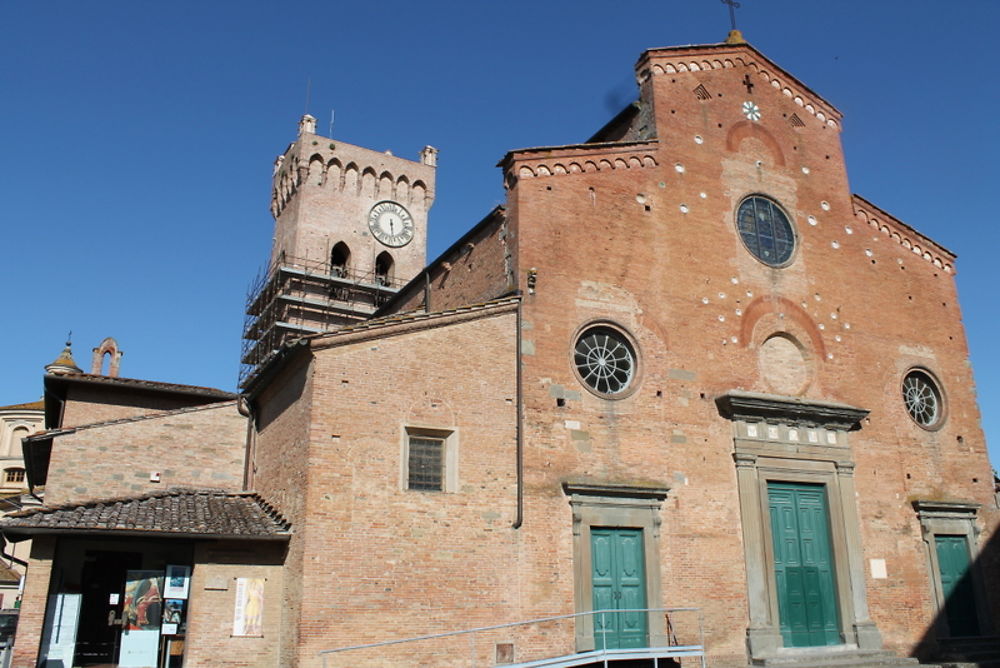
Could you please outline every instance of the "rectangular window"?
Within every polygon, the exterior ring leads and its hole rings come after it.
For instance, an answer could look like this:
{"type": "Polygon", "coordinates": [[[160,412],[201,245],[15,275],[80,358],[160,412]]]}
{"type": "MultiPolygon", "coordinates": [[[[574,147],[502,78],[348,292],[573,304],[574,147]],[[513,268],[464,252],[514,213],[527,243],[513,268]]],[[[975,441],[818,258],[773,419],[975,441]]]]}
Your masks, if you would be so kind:
{"type": "Polygon", "coordinates": [[[407,488],[413,490],[419,490],[442,491],[444,479],[444,439],[410,434],[408,441],[408,463],[407,488]]]}
{"type": "Polygon", "coordinates": [[[25,477],[25,469],[16,468],[14,469],[7,469],[5,472],[5,481],[8,483],[19,483],[24,481],[25,477]]]}

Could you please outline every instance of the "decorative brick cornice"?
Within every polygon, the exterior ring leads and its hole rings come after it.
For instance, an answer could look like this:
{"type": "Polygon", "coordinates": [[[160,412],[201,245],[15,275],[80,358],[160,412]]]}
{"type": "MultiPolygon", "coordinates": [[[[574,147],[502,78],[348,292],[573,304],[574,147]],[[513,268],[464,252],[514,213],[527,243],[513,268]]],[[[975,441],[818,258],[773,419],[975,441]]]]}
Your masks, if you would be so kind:
{"type": "Polygon", "coordinates": [[[852,199],[856,219],[879,231],[908,250],[949,274],[955,273],[954,262],[957,256],[947,249],[860,196],[855,194],[852,199]]]}
{"type": "Polygon", "coordinates": [[[758,51],[748,44],[732,45],[726,44],[651,49],[645,52],[636,65],[637,80],[641,83],[651,76],[735,68],[748,69],[769,86],[779,91],[808,113],[816,117],[820,122],[837,129],[841,128],[842,113],[831,104],[758,51]]]}
{"type": "Polygon", "coordinates": [[[415,198],[424,199],[423,206],[427,208],[434,199],[432,170],[436,167],[436,150],[425,146],[419,163],[347,144],[335,142],[322,136],[305,133],[275,161],[272,186],[271,209],[272,215],[277,218],[302,186],[308,183],[316,186],[341,190],[352,188],[361,193],[365,177],[373,179],[373,188],[377,198],[398,200],[408,205],[415,198]],[[424,170],[425,178],[413,177],[412,170],[424,170]],[[386,160],[397,165],[397,169],[390,169],[385,164],[386,160]],[[398,173],[404,166],[411,176],[398,173]]]}
{"type": "Polygon", "coordinates": [[[505,184],[510,188],[518,179],[656,167],[658,163],[655,156],[659,144],[655,141],[638,142],[576,145],[523,149],[511,152],[498,164],[505,170],[505,184]]]}

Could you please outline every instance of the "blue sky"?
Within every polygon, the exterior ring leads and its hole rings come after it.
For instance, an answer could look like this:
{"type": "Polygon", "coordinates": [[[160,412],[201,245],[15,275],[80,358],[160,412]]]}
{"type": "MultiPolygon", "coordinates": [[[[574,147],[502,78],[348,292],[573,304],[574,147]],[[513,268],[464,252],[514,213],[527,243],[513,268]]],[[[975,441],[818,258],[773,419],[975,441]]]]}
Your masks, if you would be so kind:
{"type": "MultiPolygon", "coordinates": [[[[432,211],[428,255],[434,256],[504,198],[497,161],[510,148],[582,142],[635,96],[632,67],[643,48],[722,41],[729,28],[728,10],[717,0],[542,1],[303,2],[91,2],[6,0],[0,4],[0,180],[4,259],[0,269],[8,297],[7,326],[0,328],[0,405],[39,398],[42,367],[57,355],[69,329],[81,367],[102,337],[115,335],[124,350],[123,376],[234,388],[246,289],[267,255],[272,232],[268,203],[272,160],[294,138],[297,119],[307,108],[327,131],[331,109],[336,109],[336,139],[413,158],[425,143],[440,148],[437,199],[432,211]]],[[[833,4],[793,0],[742,0],[738,21],[748,41],[845,112],[843,137],[852,189],[957,253],[960,296],[992,459],[1000,463],[1000,350],[992,341],[998,321],[994,268],[1000,233],[993,201],[1000,175],[993,153],[1000,147],[1000,83],[991,60],[1000,6],[995,0],[839,0],[833,4]]]]}

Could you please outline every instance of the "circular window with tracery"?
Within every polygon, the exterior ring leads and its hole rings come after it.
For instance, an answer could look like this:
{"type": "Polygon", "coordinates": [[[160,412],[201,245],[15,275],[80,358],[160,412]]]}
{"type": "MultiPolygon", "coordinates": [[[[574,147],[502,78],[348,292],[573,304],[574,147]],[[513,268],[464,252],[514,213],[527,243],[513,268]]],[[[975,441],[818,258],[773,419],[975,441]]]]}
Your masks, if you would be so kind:
{"type": "Polygon", "coordinates": [[[741,201],[737,211],[737,227],[743,243],[754,257],[771,267],[782,267],[790,262],[795,246],[795,233],[789,218],[777,203],[768,198],[758,195],[752,195],[741,201]]]}
{"type": "Polygon", "coordinates": [[[623,333],[611,327],[605,326],[597,326],[585,330],[578,338],[574,350],[574,366],[584,384],[600,395],[612,396],[624,394],[630,387],[635,377],[637,362],[634,348],[623,333]]]}
{"type": "Polygon", "coordinates": [[[903,379],[902,391],[905,407],[912,419],[920,426],[929,429],[936,427],[941,423],[944,415],[944,406],[941,392],[935,380],[926,372],[919,370],[911,370],[903,379]]]}

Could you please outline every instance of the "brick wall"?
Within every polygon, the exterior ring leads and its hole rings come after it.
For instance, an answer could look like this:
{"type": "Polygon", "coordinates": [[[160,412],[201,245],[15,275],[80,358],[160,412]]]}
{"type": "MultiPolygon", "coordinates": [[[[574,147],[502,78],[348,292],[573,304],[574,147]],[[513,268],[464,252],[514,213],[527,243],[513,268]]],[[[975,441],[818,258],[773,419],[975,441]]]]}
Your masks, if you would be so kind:
{"type": "MultiPolygon", "coordinates": [[[[498,285],[500,261],[509,254],[524,300],[521,329],[524,406],[525,515],[523,527],[513,530],[515,411],[513,314],[473,318],[440,326],[393,325],[315,340],[313,361],[301,360],[262,395],[257,480],[265,495],[295,517],[286,591],[290,617],[282,636],[300,649],[295,665],[313,665],[316,650],[572,612],[575,606],[572,516],[560,483],[575,477],[608,484],[669,486],[657,550],[663,597],[649,605],[701,607],[712,665],[745,665],[749,604],[731,422],[720,415],[714,399],[731,390],[787,393],[810,400],[841,402],[871,411],[850,437],[869,608],[890,649],[910,654],[935,616],[924,544],[910,500],[924,498],[979,502],[984,545],[998,520],[957,298],[952,254],[850,194],[839,136],[839,112],[782,72],[764,73],[757,57],[745,47],[720,47],[719,67],[676,68],[673,55],[654,54],[639,62],[643,91],[660,139],[514,152],[503,163],[509,190],[505,225],[485,225],[464,260],[459,246],[432,270],[433,310],[478,300],[498,285]],[[588,391],[574,371],[571,351],[579,333],[593,323],[612,323],[630,335],[640,362],[632,392],[613,401],[588,391]],[[401,480],[406,426],[453,430],[459,435],[459,491],[453,494],[406,491],[401,480]],[[735,209],[751,193],[770,196],[786,210],[797,232],[797,250],[785,268],[770,268],[749,255],[735,226],[735,209]],[[908,418],[900,394],[903,375],[913,366],[929,369],[942,383],[949,415],[937,430],[924,430],[908,418]],[[888,578],[870,579],[869,559],[885,559],[888,578]],[[751,122],[743,113],[745,101],[756,105],[762,116],[751,122]],[[792,345],[775,351],[764,343],[776,335],[792,345]],[[529,269],[538,270],[533,292],[526,283],[529,269]]],[[[387,665],[417,655],[437,666],[464,661],[469,646],[443,642],[358,653],[350,665],[387,665]]],[[[533,645],[567,652],[565,628],[542,637],[510,633],[517,657],[533,645]]],[[[419,307],[423,296],[417,288],[400,300],[399,311],[419,307]]],[[[470,650],[484,661],[500,634],[470,650]]]]}
{"type": "Polygon", "coordinates": [[[501,209],[492,213],[445,253],[427,269],[429,278],[427,282],[417,281],[404,292],[393,307],[394,313],[425,309],[428,292],[431,311],[438,311],[484,302],[511,292],[516,284],[513,234],[501,209]]]}
{"type": "Polygon", "coordinates": [[[278,640],[284,609],[282,593],[283,584],[282,563],[285,544],[231,542],[200,543],[195,548],[195,566],[192,572],[184,665],[194,668],[236,667],[245,668],[283,666],[278,640]],[[236,599],[236,578],[264,578],[263,637],[233,637],[233,618],[236,599]]]}
{"type": "Polygon", "coordinates": [[[741,72],[727,69],[657,75],[651,83],[660,143],[622,147],[537,150],[514,157],[507,172],[522,175],[509,195],[518,235],[520,286],[525,289],[527,268],[537,267],[537,290],[524,301],[526,462],[529,491],[527,535],[539,530],[561,538],[536,548],[528,588],[542,591],[555,571],[562,603],[568,602],[570,583],[565,579],[569,540],[565,511],[555,492],[561,476],[584,473],[605,480],[649,480],[674,486],[664,510],[661,552],[665,605],[701,605],[709,625],[707,639],[716,663],[744,662],[746,589],[730,425],[719,416],[712,399],[731,389],[773,392],[783,373],[769,379],[758,354],[767,337],[782,332],[802,345],[807,382],[802,396],[864,407],[872,413],[852,439],[866,572],[869,558],[886,558],[890,578],[869,581],[869,605],[889,647],[909,654],[934,616],[923,542],[910,498],[943,498],[982,502],[981,521],[988,534],[996,524],[988,466],[952,272],[944,270],[950,256],[930,242],[919,242],[934,254],[929,259],[904,243],[908,228],[895,222],[896,236],[859,222],[848,186],[837,132],[770,87],[759,86],[753,95],[766,120],[747,129],[739,110],[746,97],[741,72]],[[627,398],[609,402],[585,390],[573,372],[569,353],[579,329],[596,320],[617,323],[632,335],[642,364],[636,392],[627,398]],[[782,203],[795,223],[799,247],[789,267],[772,270],[748,254],[734,226],[734,211],[744,195],[763,193],[782,203]],[[940,378],[949,406],[948,420],[936,431],[923,430],[907,417],[899,392],[904,372],[913,366],[925,366],[940,378]],[[603,159],[619,167],[575,173],[569,166],[603,159]],[[703,83],[713,99],[702,102],[692,92],[703,83]],[[793,126],[788,119],[797,112],[806,126],[793,126]]]}
{"type": "Polygon", "coordinates": [[[155,414],[147,418],[80,429],[73,433],[56,437],[53,442],[45,495],[47,506],[94,499],[136,495],[178,486],[216,488],[236,491],[242,488],[247,419],[240,415],[234,401],[178,412],[155,414]],[[151,472],[160,472],[159,482],[150,481],[151,472]]]}
{"type": "MultiPolygon", "coordinates": [[[[332,347],[315,350],[311,419],[305,473],[299,481],[309,512],[295,524],[291,552],[304,554],[301,565],[287,571],[285,577],[301,579],[293,595],[302,603],[286,626],[286,635],[297,636],[297,662],[286,665],[315,665],[315,652],[348,644],[411,636],[519,618],[519,596],[509,585],[519,547],[519,535],[510,528],[516,513],[515,458],[515,315],[508,305],[503,311],[468,314],[453,324],[425,323],[404,333],[394,330],[378,338],[334,336],[332,347]],[[406,427],[429,428],[453,433],[457,439],[458,485],[454,493],[410,491],[403,488],[401,461],[406,427]]],[[[388,654],[350,656],[351,665],[380,665],[388,654]]],[[[288,446],[270,440],[266,447],[261,433],[257,458],[267,458],[267,447],[288,455],[288,446]]]]}
{"type": "Polygon", "coordinates": [[[49,584],[55,552],[56,538],[51,536],[41,536],[32,540],[32,550],[28,565],[31,576],[25,580],[17,631],[10,668],[31,668],[35,666],[42,637],[45,613],[49,590],[49,584]]]}
{"type": "MultiPolygon", "coordinates": [[[[302,351],[297,358],[292,359],[254,401],[256,432],[251,436],[253,456],[251,487],[257,491],[291,523],[296,536],[302,533],[306,499],[305,484],[309,459],[309,425],[312,418],[313,374],[310,357],[302,351]]],[[[285,609],[280,640],[282,657],[290,656],[299,642],[300,629],[294,624],[301,608],[304,589],[301,575],[303,567],[303,542],[293,538],[285,559],[283,603],[285,609]]]]}
{"type": "Polygon", "coordinates": [[[146,392],[139,388],[127,388],[103,386],[90,386],[79,384],[71,387],[67,390],[60,427],[70,427],[107,421],[217,402],[219,398],[203,397],[167,392],[158,393],[146,392]]]}

